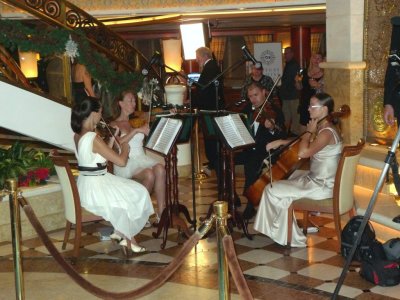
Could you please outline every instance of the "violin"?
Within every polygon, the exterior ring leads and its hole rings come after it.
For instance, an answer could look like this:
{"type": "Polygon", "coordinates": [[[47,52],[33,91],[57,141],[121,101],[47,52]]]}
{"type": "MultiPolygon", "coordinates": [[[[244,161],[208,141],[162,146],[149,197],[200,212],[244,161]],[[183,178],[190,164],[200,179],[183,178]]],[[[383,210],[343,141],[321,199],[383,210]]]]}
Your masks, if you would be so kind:
{"type": "MultiPolygon", "coordinates": [[[[307,132],[305,132],[283,147],[278,149],[263,161],[267,166],[268,170],[264,173],[250,186],[245,190],[244,194],[254,206],[258,206],[266,185],[278,180],[287,179],[292,173],[303,165],[308,159],[299,159],[298,154],[301,137],[307,132]]],[[[333,112],[318,121],[318,124],[324,120],[328,120],[332,122],[335,119],[348,116],[350,113],[350,107],[347,105],[343,105],[338,112],[333,112]]]]}
{"type": "Polygon", "coordinates": [[[274,108],[274,104],[271,103],[266,101],[263,105],[253,111],[253,116],[252,121],[253,119],[252,127],[255,122],[260,122],[258,123],[264,124],[267,119],[271,121],[271,120],[275,120],[277,116],[277,112],[274,108]]]}
{"type": "Polygon", "coordinates": [[[105,122],[103,118],[102,117],[100,121],[96,126],[96,130],[99,135],[106,141],[113,137],[115,138],[115,143],[121,150],[121,146],[117,138],[116,133],[117,129],[114,128],[110,126],[105,122]]]}

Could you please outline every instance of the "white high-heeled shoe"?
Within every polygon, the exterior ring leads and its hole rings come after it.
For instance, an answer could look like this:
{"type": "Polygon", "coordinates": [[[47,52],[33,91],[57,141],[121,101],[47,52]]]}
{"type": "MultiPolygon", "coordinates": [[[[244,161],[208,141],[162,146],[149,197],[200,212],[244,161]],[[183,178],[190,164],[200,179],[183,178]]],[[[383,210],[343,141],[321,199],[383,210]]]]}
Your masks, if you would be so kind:
{"type": "Polygon", "coordinates": [[[135,253],[142,253],[147,251],[148,250],[144,247],[137,245],[133,243],[130,243],[131,248],[130,246],[130,251],[126,251],[128,250],[128,244],[127,240],[123,239],[119,244],[122,248],[125,254],[126,254],[131,251],[135,253]]]}
{"type": "Polygon", "coordinates": [[[111,242],[119,243],[124,239],[114,231],[110,236],[110,239],[113,241],[111,242]]]}

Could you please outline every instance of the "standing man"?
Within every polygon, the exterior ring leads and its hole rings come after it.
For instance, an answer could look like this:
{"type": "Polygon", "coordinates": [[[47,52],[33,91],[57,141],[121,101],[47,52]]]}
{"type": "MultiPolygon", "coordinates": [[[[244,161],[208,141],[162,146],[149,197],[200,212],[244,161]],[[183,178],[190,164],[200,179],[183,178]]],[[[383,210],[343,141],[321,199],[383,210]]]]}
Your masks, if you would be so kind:
{"type": "Polygon", "coordinates": [[[281,80],[281,84],[279,92],[279,95],[282,102],[282,109],[284,114],[286,127],[291,133],[296,135],[300,134],[299,114],[298,113],[299,101],[298,92],[295,85],[296,81],[296,76],[299,72],[300,68],[299,64],[295,61],[294,57],[294,53],[291,47],[286,47],[284,50],[284,57],[286,62],[281,80]]]}
{"type": "MultiPolygon", "coordinates": [[[[201,110],[216,110],[224,108],[222,77],[218,79],[218,94],[216,91],[216,87],[215,83],[209,83],[220,74],[220,69],[213,57],[211,50],[206,47],[201,47],[196,50],[196,60],[199,65],[201,72],[198,82],[197,90],[195,94],[193,106],[201,110]]],[[[205,149],[205,153],[208,160],[208,167],[210,170],[215,169],[217,170],[218,162],[218,158],[217,139],[204,139],[205,149]]]]}
{"type": "Polygon", "coordinates": [[[263,74],[263,67],[261,63],[260,62],[258,66],[253,64],[251,72],[245,79],[241,93],[241,99],[244,99],[249,100],[247,93],[248,86],[254,82],[259,82],[266,90],[268,94],[271,90],[274,84],[274,82],[270,76],[266,75],[263,74]]]}

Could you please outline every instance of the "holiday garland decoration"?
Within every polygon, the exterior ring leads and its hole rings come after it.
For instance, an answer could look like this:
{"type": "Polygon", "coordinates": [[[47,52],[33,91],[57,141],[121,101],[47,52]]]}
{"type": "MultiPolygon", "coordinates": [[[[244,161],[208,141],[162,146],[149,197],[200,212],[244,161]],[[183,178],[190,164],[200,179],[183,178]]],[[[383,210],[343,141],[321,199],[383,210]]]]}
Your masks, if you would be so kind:
{"type": "Polygon", "coordinates": [[[0,20],[0,44],[11,51],[21,50],[22,51],[31,51],[40,53],[41,57],[53,55],[67,55],[72,61],[75,59],[81,64],[85,65],[92,77],[100,82],[112,95],[116,95],[125,90],[130,89],[134,86],[134,82],[142,79],[143,75],[136,73],[123,71],[119,72],[114,71],[114,66],[105,56],[92,48],[84,32],[78,29],[73,31],[61,28],[50,27],[45,29],[41,28],[32,28],[23,24],[19,21],[7,20],[0,20]]]}

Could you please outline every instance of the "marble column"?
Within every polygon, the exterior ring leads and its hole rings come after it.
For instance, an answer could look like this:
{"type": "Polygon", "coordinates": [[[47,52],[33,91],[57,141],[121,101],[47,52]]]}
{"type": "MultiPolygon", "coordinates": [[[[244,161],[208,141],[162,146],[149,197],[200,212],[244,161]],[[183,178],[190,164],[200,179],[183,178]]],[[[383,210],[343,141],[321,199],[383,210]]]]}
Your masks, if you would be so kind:
{"type": "Polygon", "coordinates": [[[311,54],[311,31],[310,27],[298,26],[300,27],[291,27],[291,46],[294,52],[294,57],[297,62],[299,62],[301,68],[306,68],[310,58],[311,54]]]}
{"type": "Polygon", "coordinates": [[[363,36],[364,4],[364,0],[327,0],[326,21],[327,55],[327,60],[320,65],[324,69],[325,91],[331,95],[335,100],[336,109],[345,104],[349,105],[351,109],[351,115],[347,118],[343,118],[341,124],[345,144],[346,143],[355,144],[359,138],[364,137],[363,126],[363,122],[364,102],[363,98],[364,82],[364,70],[367,64],[363,60],[363,36]]]}

